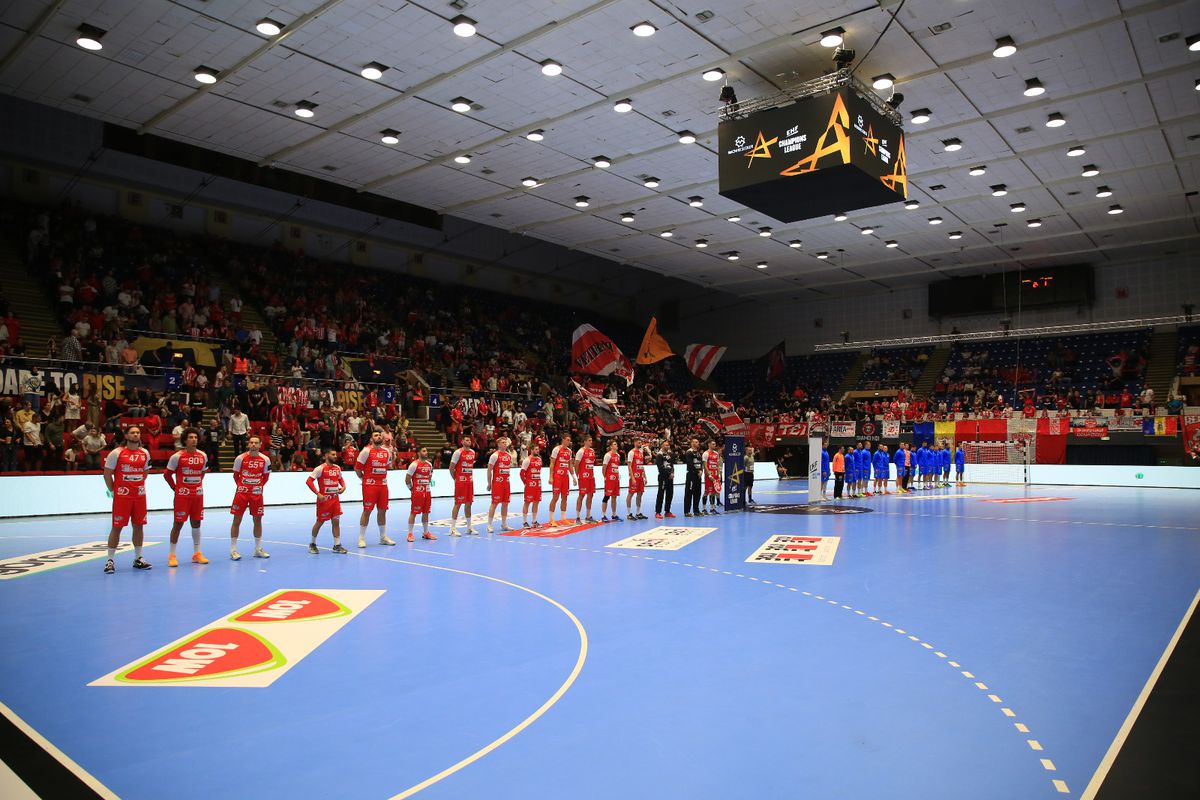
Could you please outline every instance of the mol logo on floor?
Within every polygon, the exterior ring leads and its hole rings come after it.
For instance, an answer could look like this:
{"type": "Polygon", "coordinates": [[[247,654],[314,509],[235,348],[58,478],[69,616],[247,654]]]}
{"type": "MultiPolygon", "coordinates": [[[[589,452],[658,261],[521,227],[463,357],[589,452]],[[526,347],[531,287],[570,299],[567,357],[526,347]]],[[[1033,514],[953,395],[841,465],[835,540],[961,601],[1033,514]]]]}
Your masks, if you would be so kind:
{"type": "Polygon", "coordinates": [[[177,640],[151,655],[124,666],[88,684],[94,686],[187,686],[265,688],[302,660],[381,596],[385,590],[307,590],[285,589],[264,597],[239,610],[177,640]]]}
{"type": "Polygon", "coordinates": [[[797,565],[829,566],[833,564],[841,537],[782,535],[773,535],[746,559],[746,563],[767,563],[797,565]]]}

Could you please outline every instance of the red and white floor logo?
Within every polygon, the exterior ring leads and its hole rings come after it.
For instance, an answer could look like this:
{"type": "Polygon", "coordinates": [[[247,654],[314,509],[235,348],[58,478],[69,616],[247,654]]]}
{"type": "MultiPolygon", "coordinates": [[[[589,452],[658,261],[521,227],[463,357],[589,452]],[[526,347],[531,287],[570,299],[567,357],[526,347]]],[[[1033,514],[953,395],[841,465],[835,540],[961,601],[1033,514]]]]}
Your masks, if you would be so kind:
{"type": "Polygon", "coordinates": [[[545,538],[558,538],[597,527],[602,524],[598,522],[577,524],[570,522],[565,524],[553,523],[544,523],[538,528],[521,528],[519,522],[514,530],[502,533],[501,535],[512,537],[545,538]]]}
{"type": "Polygon", "coordinates": [[[804,536],[774,535],[746,559],[746,563],[766,563],[832,566],[841,537],[804,536]]]}
{"type": "Polygon", "coordinates": [[[264,688],[271,684],[384,594],[384,590],[298,590],[286,589],[269,595],[178,640],[149,656],[122,667],[88,684],[92,686],[210,686],[264,688]]]}

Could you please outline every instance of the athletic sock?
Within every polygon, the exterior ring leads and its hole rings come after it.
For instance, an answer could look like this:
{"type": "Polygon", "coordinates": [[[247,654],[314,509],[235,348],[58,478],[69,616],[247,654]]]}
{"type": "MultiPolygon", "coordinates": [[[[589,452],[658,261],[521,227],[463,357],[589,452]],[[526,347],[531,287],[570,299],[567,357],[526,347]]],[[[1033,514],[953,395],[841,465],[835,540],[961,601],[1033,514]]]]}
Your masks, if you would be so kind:
{"type": "Polygon", "coordinates": [[[194,548],[194,552],[199,553],[200,551],[201,536],[201,532],[199,528],[192,529],[192,539],[194,548]]]}
{"type": "Polygon", "coordinates": [[[176,556],[177,542],[169,542],[169,554],[172,556],[176,556]]]}
{"type": "Polygon", "coordinates": [[[367,527],[366,525],[360,525],[360,539],[365,539],[367,527]]]}
{"type": "MultiPolygon", "coordinates": [[[[340,533],[333,535],[333,541],[335,546],[339,545],[340,543],[340,533]]],[[[314,539],[314,544],[315,542],[315,537],[314,539]]]]}
{"type": "Polygon", "coordinates": [[[378,529],[380,540],[386,537],[386,523],[378,523],[378,529]]]}
{"type": "Polygon", "coordinates": [[[142,551],[143,547],[136,545],[134,547],[135,555],[135,559],[140,559],[142,556],[142,551]]]}
{"type": "Polygon", "coordinates": [[[107,558],[110,560],[114,558],[116,552],[116,548],[109,547],[107,550],[107,558]]]}

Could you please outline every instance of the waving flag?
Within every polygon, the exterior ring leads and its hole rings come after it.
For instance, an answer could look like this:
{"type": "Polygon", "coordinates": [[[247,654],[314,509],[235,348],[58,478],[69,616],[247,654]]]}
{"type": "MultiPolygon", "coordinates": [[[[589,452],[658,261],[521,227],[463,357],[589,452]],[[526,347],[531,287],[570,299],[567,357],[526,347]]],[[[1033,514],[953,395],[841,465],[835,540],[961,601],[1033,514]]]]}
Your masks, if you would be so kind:
{"type": "Polygon", "coordinates": [[[572,381],[579,394],[589,405],[592,416],[597,428],[602,435],[611,436],[621,433],[624,428],[624,422],[616,407],[615,402],[604,398],[603,394],[598,390],[583,386],[577,382],[572,381]]]}
{"type": "Polygon", "coordinates": [[[785,341],[783,340],[756,361],[767,381],[773,381],[782,378],[786,370],[786,362],[785,341]]]}
{"type": "Polygon", "coordinates": [[[721,400],[714,395],[714,401],[718,409],[722,424],[726,431],[732,434],[740,434],[744,433],[746,429],[746,425],[740,416],[735,410],[733,404],[729,402],[721,400]]]}
{"type": "Polygon", "coordinates": [[[690,371],[700,380],[707,380],[717,363],[725,353],[728,348],[702,344],[690,344],[685,351],[685,360],[690,371]]]}
{"type": "Polygon", "coordinates": [[[588,375],[601,376],[615,375],[624,379],[627,386],[632,384],[634,376],[633,366],[629,360],[611,339],[589,324],[578,326],[573,335],[572,360],[572,371],[588,375]]]}
{"type": "Polygon", "coordinates": [[[657,331],[657,323],[656,318],[652,317],[641,344],[639,348],[636,360],[636,364],[652,364],[674,355],[668,343],[657,331]]]}

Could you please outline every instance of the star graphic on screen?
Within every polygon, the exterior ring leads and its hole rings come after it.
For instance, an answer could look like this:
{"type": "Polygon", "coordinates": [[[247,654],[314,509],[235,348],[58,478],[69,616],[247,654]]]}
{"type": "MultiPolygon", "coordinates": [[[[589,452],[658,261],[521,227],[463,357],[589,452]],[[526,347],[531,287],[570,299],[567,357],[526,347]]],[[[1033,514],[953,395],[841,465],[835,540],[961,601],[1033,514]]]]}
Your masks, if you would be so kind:
{"type": "Polygon", "coordinates": [[[873,155],[878,155],[877,146],[880,140],[874,136],[873,130],[873,126],[868,126],[868,132],[864,138],[865,152],[869,152],[873,155]]]}
{"type": "Polygon", "coordinates": [[[745,154],[748,159],[748,168],[752,165],[755,158],[771,158],[770,147],[778,142],[778,136],[767,141],[761,132],[759,132],[753,149],[749,152],[745,154]]]}

